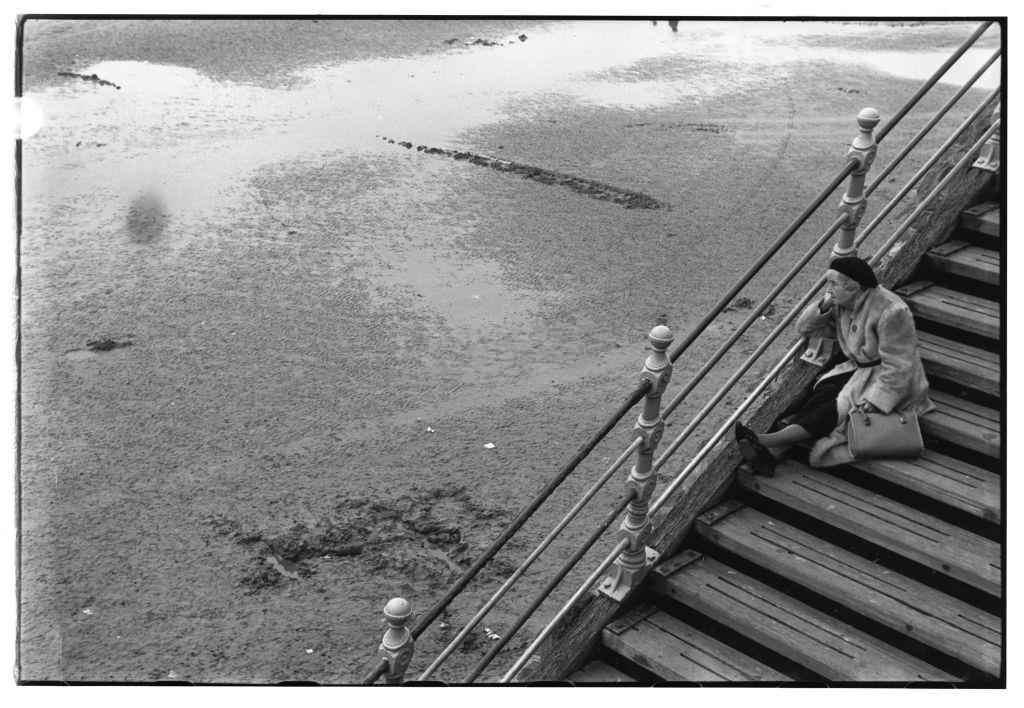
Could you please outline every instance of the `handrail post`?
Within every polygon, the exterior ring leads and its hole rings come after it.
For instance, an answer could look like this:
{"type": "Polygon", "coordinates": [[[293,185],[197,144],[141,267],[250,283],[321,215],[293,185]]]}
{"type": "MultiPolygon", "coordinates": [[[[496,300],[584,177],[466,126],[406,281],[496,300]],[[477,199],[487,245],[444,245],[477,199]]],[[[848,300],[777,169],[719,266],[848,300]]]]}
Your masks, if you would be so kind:
{"type": "Polygon", "coordinates": [[[406,626],[411,617],[411,604],[403,598],[394,598],[387,603],[384,612],[384,618],[388,626],[378,650],[378,656],[388,662],[388,666],[385,676],[385,682],[389,685],[401,684],[404,679],[404,675],[413,655],[415,642],[410,631],[406,626]]]}
{"type": "MultiPolygon", "coordinates": [[[[839,237],[831,252],[830,259],[848,256],[856,256],[857,252],[855,243],[856,231],[866,209],[865,185],[867,172],[874,160],[877,152],[877,143],[873,135],[873,131],[880,121],[879,113],[874,108],[866,107],[856,116],[860,132],[853,140],[847,155],[847,161],[857,160],[858,165],[850,175],[847,189],[839,206],[839,216],[845,217],[845,221],[842,225],[839,237]]],[[[808,338],[807,347],[800,359],[821,368],[831,357],[834,350],[834,341],[816,337],[808,338]]]]}
{"type": "Polygon", "coordinates": [[[632,468],[626,483],[626,492],[633,494],[619,532],[619,538],[628,540],[629,544],[616,561],[614,571],[600,586],[601,593],[620,603],[633,588],[637,587],[659,557],[658,553],[645,545],[652,532],[652,524],[649,512],[650,501],[657,483],[653,466],[654,452],[664,433],[664,421],[661,415],[661,398],[672,374],[672,364],[665,352],[673,340],[673,334],[667,326],[657,325],[647,335],[653,349],[646,362],[640,379],[652,382],[646,393],[643,409],[633,429],[641,440],[636,464],[632,468]]]}
{"type": "Polygon", "coordinates": [[[992,172],[998,172],[1000,165],[1001,113],[1001,101],[995,105],[992,116],[992,125],[999,125],[999,129],[988,139],[982,151],[977,160],[973,163],[972,167],[992,172]]]}
{"type": "Polygon", "coordinates": [[[846,216],[846,221],[841,228],[840,236],[832,252],[832,258],[856,255],[855,237],[857,227],[866,209],[866,200],[864,189],[867,173],[877,153],[877,144],[873,135],[874,129],[880,121],[879,113],[872,107],[862,109],[856,117],[861,133],[854,138],[846,160],[857,160],[858,166],[850,175],[848,188],[842,199],[838,213],[846,216]]]}

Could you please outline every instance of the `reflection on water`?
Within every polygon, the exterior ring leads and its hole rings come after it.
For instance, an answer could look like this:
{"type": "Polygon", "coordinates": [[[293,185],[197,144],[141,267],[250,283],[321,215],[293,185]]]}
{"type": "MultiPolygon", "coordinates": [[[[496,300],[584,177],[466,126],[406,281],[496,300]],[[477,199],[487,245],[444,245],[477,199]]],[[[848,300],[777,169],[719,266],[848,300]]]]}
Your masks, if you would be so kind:
{"type": "MultiPolygon", "coordinates": [[[[808,62],[848,65],[850,77],[866,67],[909,79],[923,79],[945,60],[948,53],[851,50],[866,38],[884,37],[887,45],[898,46],[902,37],[914,37],[918,46],[933,28],[790,22],[685,22],[673,33],[644,21],[553,22],[532,33],[527,41],[491,47],[455,47],[443,54],[419,57],[378,58],[303,69],[298,88],[272,89],[212,80],[188,68],[127,61],[106,61],[80,70],[121,86],[121,90],[73,80],[28,96],[43,110],[44,126],[24,145],[24,190],[27,238],[45,209],[72,208],[78,224],[123,224],[136,243],[180,243],[183,235],[216,232],[240,207],[251,208],[252,191],[240,187],[258,167],[289,161],[323,162],[348,154],[395,153],[380,137],[385,135],[419,144],[458,147],[459,136],[472,127],[552,107],[585,104],[641,108],[703,100],[789,75],[808,62]],[[159,238],[170,223],[176,231],[174,240],[159,238]]],[[[499,296],[482,287],[493,271],[487,268],[468,280],[433,288],[440,305],[461,313],[467,327],[477,302],[499,296]]],[[[445,244],[440,243],[439,260],[428,273],[420,263],[395,269],[395,274],[430,291],[430,278],[443,271],[445,244]]],[[[426,168],[419,167],[408,190],[414,203],[428,203],[439,190],[426,168]]],[[[974,49],[954,67],[947,80],[963,81],[992,51],[974,49]]],[[[981,82],[984,87],[996,86],[999,70],[993,67],[981,82]]],[[[975,25],[962,23],[964,37],[975,25]]]]}
{"type": "MultiPolygon", "coordinates": [[[[928,29],[790,22],[686,22],[677,33],[655,32],[648,22],[599,22],[553,23],[524,42],[492,48],[469,47],[436,56],[375,59],[307,69],[298,74],[306,82],[298,89],[268,89],[211,80],[192,70],[137,62],[103,62],[83,70],[123,86],[123,91],[104,90],[82,81],[63,85],[32,96],[43,108],[46,124],[33,143],[63,152],[79,141],[99,142],[112,149],[94,151],[97,159],[162,149],[173,143],[200,152],[230,145],[230,153],[217,156],[242,170],[293,156],[337,150],[380,150],[379,134],[395,135],[423,144],[450,144],[465,128],[502,118],[527,96],[549,93],[596,104],[647,107],[693,97],[704,98],[763,80],[797,62],[830,62],[865,66],[905,78],[926,78],[947,56],[948,52],[903,52],[842,49],[855,38],[879,34],[920,34],[928,29]],[[630,75],[630,66],[672,57],[683,72],[670,76],[630,75]],[[805,46],[800,39],[832,34],[836,40],[834,46],[805,46]],[[602,74],[623,68],[616,81],[602,74]]],[[[974,49],[955,66],[946,81],[963,81],[991,51],[974,49]]],[[[996,67],[988,72],[980,85],[991,88],[999,80],[996,67]]]]}
{"type": "MultiPolygon", "coordinates": [[[[451,145],[464,129],[520,111],[526,96],[555,93],[565,99],[607,105],[648,107],[689,98],[706,99],[786,71],[794,62],[825,61],[866,66],[907,78],[924,78],[947,57],[943,52],[883,52],[840,49],[846,41],[883,32],[894,35],[928,32],[926,27],[903,28],[792,22],[686,22],[677,33],[655,31],[648,22],[601,21],[553,23],[524,42],[492,48],[459,48],[438,56],[366,60],[304,70],[302,88],[276,90],[211,80],[190,69],[137,62],[103,62],[82,70],[122,86],[122,92],[74,81],[31,96],[44,110],[44,128],[29,142],[28,158],[44,149],[49,160],[65,155],[76,164],[85,152],[101,179],[127,180],[140,189],[171,178],[188,191],[189,205],[201,206],[218,186],[262,164],[342,150],[384,150],[378,136],[388,134],[424,144],[451,145]],[[663,77],[628,72],[631,65],[674,57],[683,73],[663,77]],[[802,37],[835,34],[835,46],[804,46],[802,37]],[[608,71],[624,68],[619,80],[609,80],[608,71]]],[[[951,80],[963,80],[989,52],[975,49],[954,67],[951,80]]],[[[991,88],[999,78],[995,68],[981,82],[991,88]]]]}
{"type": "MultiPolygon", "coordinates": [[[[862,63],[877,71],[888,73],[901,78],[924,80],[930,77],[949,57],[950,52],[916,52],[910,53],[887,51],[874,51],[872,52],[837,52],[837,56],[843,57],[843,61],[850,63],[862,63]]],[[[940,82],[959,86],[964,84],[992,54],[994,50],[988,49],[971,49],[944,74],[940,82]]],[[[975,87],[991,90],[999,85],[999,65],[998,61],[976,81],[975,87]]]]}

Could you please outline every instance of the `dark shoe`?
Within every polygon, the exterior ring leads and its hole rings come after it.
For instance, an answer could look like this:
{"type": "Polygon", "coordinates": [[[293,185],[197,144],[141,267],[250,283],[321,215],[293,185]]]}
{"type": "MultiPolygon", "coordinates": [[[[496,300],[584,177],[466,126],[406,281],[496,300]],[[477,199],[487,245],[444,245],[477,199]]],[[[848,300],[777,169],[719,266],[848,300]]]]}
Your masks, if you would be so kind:
{"type": "Polygon", "coordinates": [[[740,421],[736,421],[734,427],[734,433],[737,441],[751,441],[756,442],[756,433],[747,427],[740,421]]]}
{"type": "Polygon", "coordinates": [[[776,459],[765,446],[758,441],[756,434],[737,420],[734,431],[739,450],[746,461],[752,474],[770,477],[774,476],[776,459]]]}
{"type": "Polygon", "coordinates": [[[753,464],[746,462],[740,464],[738,469],[754,476],[775,477],[775,472],[774,468],[758,463],[753,464]]]}

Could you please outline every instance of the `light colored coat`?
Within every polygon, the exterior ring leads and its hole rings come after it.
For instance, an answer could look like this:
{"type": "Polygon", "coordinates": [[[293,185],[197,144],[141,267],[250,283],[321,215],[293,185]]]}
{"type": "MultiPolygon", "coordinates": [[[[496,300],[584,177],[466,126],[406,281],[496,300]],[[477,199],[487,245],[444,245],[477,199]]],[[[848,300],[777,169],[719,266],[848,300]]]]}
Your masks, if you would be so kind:
{"type": "Polygon", "coordinates": [[[928,395],[929,387],[921,361],[913,318],[908,306],[896,295],[882,286],[864,290],[848,308],[834,307],[822,316],[816,303],[812,303],[801,315],[797,322],[797,330],[804,335],[836,340],[846,357],[862,363],[880,360],[882,364],[869,368],[858,368],[851,360],[841,363],[825,374],[824,378],[852,371],[856,371],[840,392],[837,399],[838,425],[828,437],[817,440],[810,453],[810,463],[816,467],[834,466],[851,461],[846,433],[847,415],[857,403],[866,400],[885,414],[895,410],[923,415],[935,407],[928,395]]]}

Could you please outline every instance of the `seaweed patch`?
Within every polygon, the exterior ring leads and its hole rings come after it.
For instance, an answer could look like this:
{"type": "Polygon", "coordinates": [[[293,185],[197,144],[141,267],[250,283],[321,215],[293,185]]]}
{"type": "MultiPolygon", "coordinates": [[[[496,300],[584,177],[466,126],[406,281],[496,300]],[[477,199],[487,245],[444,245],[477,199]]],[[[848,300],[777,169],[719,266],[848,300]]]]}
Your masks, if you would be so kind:
{"type": "MultiPolygon", "coordinates": [[[[668,205],[646,194],[610,185],[594,180],[530,165],[469,152],[417,145],[416,151],[426,154],[439,155],[508,173],[518,174],[523,178],[546,184],[563,186],[590,198],[606,201],[611,201],[628,209],[657,209],[668,208],[668,205]]],[[[413,146],[410,141],[401,141],[396,144],[411,150],[413,146]]],[[[390,144],[397,143],[394,139],[385,136],[381,139],[390,144]]]]}
{"type": "Polygon", "coordinates": [[[87,75],[70,72],[60,71],[57,75],[66,77],[77,78],[94,83],[101,86],[113,86],[115,89],[120,90],[120,86],[112,82],[100,78],[95,74],[87,75]]]}

